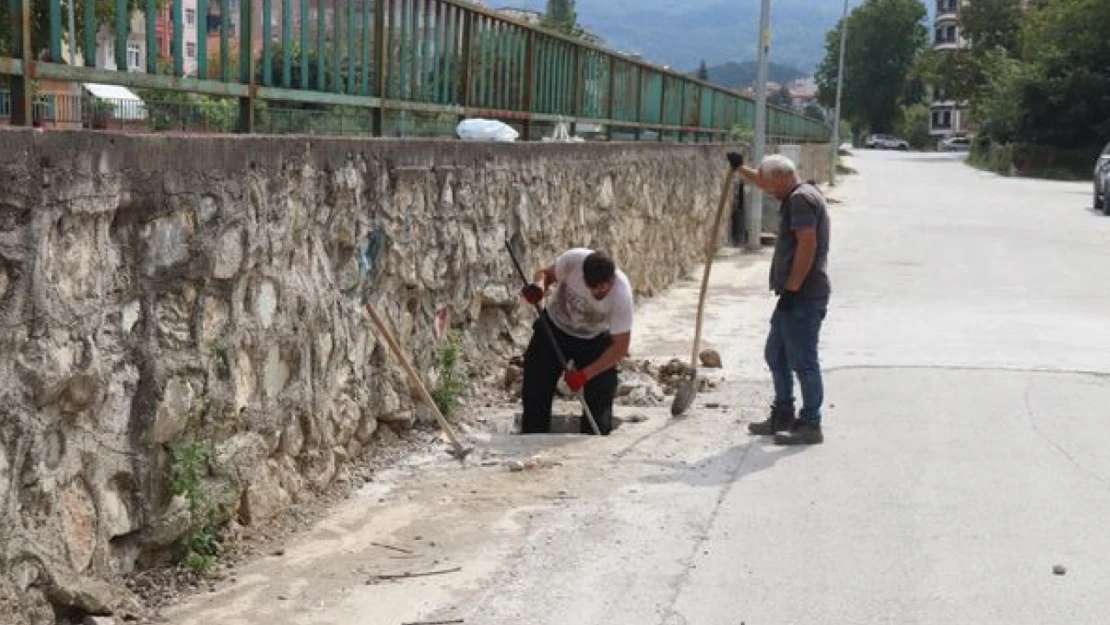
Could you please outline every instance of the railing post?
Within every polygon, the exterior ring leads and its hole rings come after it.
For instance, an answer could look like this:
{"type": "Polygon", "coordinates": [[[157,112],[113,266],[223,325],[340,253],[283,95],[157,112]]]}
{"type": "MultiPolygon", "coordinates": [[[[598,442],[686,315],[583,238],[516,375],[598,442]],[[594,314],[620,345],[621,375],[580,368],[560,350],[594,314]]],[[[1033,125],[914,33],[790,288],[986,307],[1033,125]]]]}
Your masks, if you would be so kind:
{"type": "Polygon", "coordinates": [[[611,142],[613,138],[614,122],[615,105],[614,107],[615,97],[616,75],[615,71],[616,67],[615,57],[611,54],[609,56],[609,74],[607,100],[607,109],[606,116],[608,120],[608,136],[611,142]]]}
{"type": "Polygon", "coordinates": [[[661,83],[660,106],[661,116],[660,114],[661,127],[658,134],[658,141],[663,143],[666,129],[669,124],[667,106],[667,87],[668,83],[667,78],[665,74],[661,76],[661,83]]]}
{"type": "MultiPolygon", "coordinates": [[[[461,94],[460,100],[464,109],[470,107],[472,100],[471,87],[473,67],[472,50],[475,15],[472,11],[466,10],[463,22],[463,34],[462,49],[463,59],[460,82],[461,94]]],[[[460,116],[459,121],[463,120],[465,116],[460,116]]]]}
{"type": "Polygon", "coordinates": [[[116,48],[115,53],[117,70],[122,71],[128,71],[127,44],[130,32],[130,14],[127,0],[116,0],[115,6],[116,36],[116,48]]]}
{"type": "Polygon", "coordinates": [[[55,63],[59,63],[63,62],[61,51],[62,28],[61,23],[61,5],[60,0],[49,0],[49,40],[50,62],[55,63]]]}
{"type": "Polygon", "coordinates": [[[388,53],[385,25],[386,14],[390,4],[390,0],[376,0],[374,18],[374,75],[377,85],[377,95],[379,99],[379,106],[372,110],[372,131],[375,136],[382,136],[384,131],[384,103],[388,95],[387,57],[388,53]]]}
{"type": "Polygon", "coordinates": [[[9,0],[9,12],[11,16],[13,53],[22,61],[22,76],[12,76],[11,84],[12,90],[12,101],[11,122],[12,126],[32,126],[34,112],[33,91],[30,84],[33,79],[33,56],[31,50],[30,20],[32,15],[31,8],[31,0],[9,0]]]}
{"type": "Polygon", "coordinates": [[[529,29],[526,34],[524,93],[524,108],[526,116],[523,122],[523,139],[526,141],[531,140],[531,121],[534,110],[534,100],[533,96],[535,77],[534,67],[535,53],[535,32],[529,29]]]}
{"type": "Polygon", "coordinates": [[[251,0],[241,0],[240,31],[240,82],[248,86],[248,96],[240,98],[239,131],[243,133],[252,133],[254,129],[254,113],[255,79],[253,47],[253,32],[251,0]]]}
{"type": "Polygon", "coordinates": [[[172,2],[173,35],[172,38],[173,53],[174,76],[181,77],[184,75],[184,41],[183,31],[184,27],[183,20],[184,2],[181,0],[176,0],[172,2]]]}
{"type": "MultiPolygon", "coordinates": [[[[635,104],[635,115],[634,119],[637,124],[643,123],[643,116],[642,112],[643,104],[643,66],[637,65],[636,91],[634,100],[635,104]]],[[[635,131],[635,138],[637,141],[641,140],[642,132],[642,127],[637,125],[635,131]]]]}
{"type": "Polygon", "coordinates": [[[583,81],[585,56],[581,47],[576,46],[574,49],[574,67],[573,102],[572,111],[574,118],[570,125],[569,132],[572,137],[576,135],[577,131],[577,120],[582,117],[583,105],[583,92],[584,88],[583,81]]]}

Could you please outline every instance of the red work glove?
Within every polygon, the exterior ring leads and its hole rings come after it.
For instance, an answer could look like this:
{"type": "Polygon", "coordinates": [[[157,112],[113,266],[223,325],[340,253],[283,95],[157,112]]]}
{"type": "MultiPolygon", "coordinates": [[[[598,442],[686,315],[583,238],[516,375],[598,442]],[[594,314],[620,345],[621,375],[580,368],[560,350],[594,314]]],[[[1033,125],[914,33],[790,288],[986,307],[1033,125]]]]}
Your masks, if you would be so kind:
{"type": "Polygon", "coordinates": [[[584,371],[576,369],[570,369],[566,371],[564,378],[571,391],[578,394],[585,386],[589,380],[588,376],[584,371]]]}
{"type": "Polygon", "coordinates": [[[543,289],[536,283],[525,285],[521,290],[521,296],[530,304],[534,305],[539,303],[543,297],[543,289]]]}

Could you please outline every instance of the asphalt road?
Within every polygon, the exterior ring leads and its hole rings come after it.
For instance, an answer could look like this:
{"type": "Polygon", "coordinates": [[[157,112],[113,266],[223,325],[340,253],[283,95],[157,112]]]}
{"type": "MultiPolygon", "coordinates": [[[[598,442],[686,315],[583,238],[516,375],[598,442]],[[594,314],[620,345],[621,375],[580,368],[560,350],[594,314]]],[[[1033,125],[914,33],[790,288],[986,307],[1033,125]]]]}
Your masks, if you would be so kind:
{"type": "MultiPolygon", "coordinates": [[[[1089,185],[1000,178],[971,169],[952,156],[862,152],[852,162],[860,172],[834,191],[831,273],[835,292],[822,342],[828,404],[824,445],[805,449],[780,449],[745,434],[745,422],[762,418],[770,387],[761,362],[761,343],[772,301],[764,289],[768,255],[727,257],[715,264],[705,340],[725,356],[724,383],[683,420],[671,421],[663,408],[645,411],[647,423],[623,425],[610,439],[490,437],[485,443],[489,456],[542,454],[552,464],[515,474],[494,466],[460,470],[441,460],[413,467],[405,479],[350,504],[290,547],[283,563],[261,561],[242,570],[239,582],[169,613],[171,622],[243,624],[380,623],[463,618],[468,625],[675,625],[1104,624],[1110,612],[1110,408],[1110,219],[1091,212],[1089,185]],[[370,541],[426,547],[430,536],[437,542],[424,567],[459,565],[461,572],[388,585],[365,585],[366,567],[389,568],[370,541]]],[[[683,356],[697,287],[691,280],[637,311],[636,356],[683,356]]]]}

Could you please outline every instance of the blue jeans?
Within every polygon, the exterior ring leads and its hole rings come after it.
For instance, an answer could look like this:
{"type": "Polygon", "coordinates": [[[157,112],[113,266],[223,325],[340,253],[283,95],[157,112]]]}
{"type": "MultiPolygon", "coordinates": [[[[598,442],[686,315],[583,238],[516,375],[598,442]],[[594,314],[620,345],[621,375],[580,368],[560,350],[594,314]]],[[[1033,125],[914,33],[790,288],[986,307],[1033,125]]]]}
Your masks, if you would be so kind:
{"type": "Polygon", "coordinates": [[[792,409],[794,405],[793,377],[796,373],[802,391],[803,407],[798,417],[803,421],[820,424],[823,399],[823,384],[818,355],[819,333],[827,311],[828,300],[797,300],[793,308],[784,313],[777,310],[773,313],[765,350],[765,360],[772,374],[775,391],[775,406],[792,409]]]}

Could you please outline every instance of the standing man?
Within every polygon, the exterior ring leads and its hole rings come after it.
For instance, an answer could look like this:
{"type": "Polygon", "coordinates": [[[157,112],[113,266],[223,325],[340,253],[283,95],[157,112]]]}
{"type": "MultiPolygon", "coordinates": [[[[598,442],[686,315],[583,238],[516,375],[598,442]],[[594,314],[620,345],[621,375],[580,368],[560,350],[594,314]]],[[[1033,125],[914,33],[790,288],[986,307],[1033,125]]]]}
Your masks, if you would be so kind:
{"type": "MultiPolygon", "coordinates": [[[[554,264],[538,271],[533,282],[522,289],[521,296],[531,304],[538,304],[553,286],[555,290],[550,303],[533,326],[534,332],[525,354],[523,378],[523,434],[549,433],[552,417],[552,400],[561,374],[572,392],[582,393],[602,435],[608,435],[612,429],[612,407],[618,384],[617,366],[628,353],[633,319],[633,294],[628,278],[605,252],[576,248],[567,251],[556,259],[554,264]],[[546,332],[539,324],[548,323],[565,357],[574,362],[574,368],[563,369],[546,332]]],[[[583,414],[580,432],[593,434],[583,414]]]]}
{"type": "Polygon", "coordinates": [[[773,376],[775,399],[768,420],[749,425],[749,432],[758,435],[774,435],[775,443],[781,445],[808,445],[823,443],[821,406],[823,402],[823,383],[818,354],[819,333],[827,311],[831,290],[827,269],[830,229],[827,206],[822,194],[813,184],[800,182],[794,162],[778,154],[765,157],[758,170],[742,166],[742,156],[730,152],[727,160],[747,179],[780,201],[779,229],[770,272],[770,288],[779,297],[772,317],[765,350],[765,358],[773,376]],[[796,418],[793,385],[793,375],[797,375],[802,395],[802,409],[796,418]]]}

